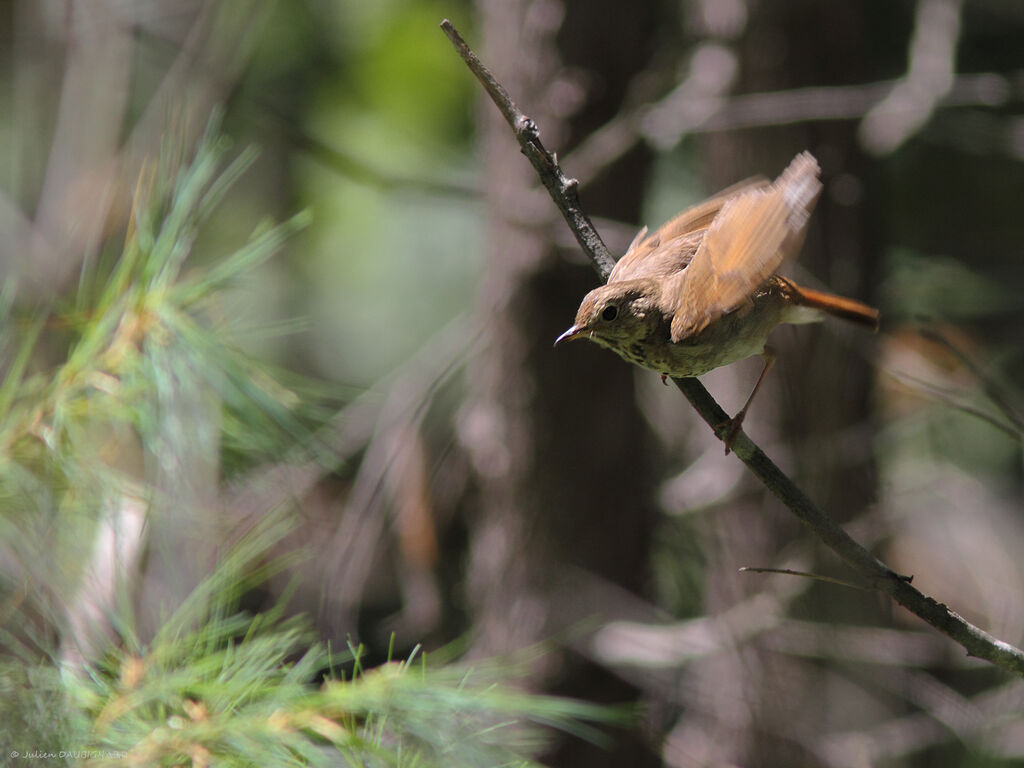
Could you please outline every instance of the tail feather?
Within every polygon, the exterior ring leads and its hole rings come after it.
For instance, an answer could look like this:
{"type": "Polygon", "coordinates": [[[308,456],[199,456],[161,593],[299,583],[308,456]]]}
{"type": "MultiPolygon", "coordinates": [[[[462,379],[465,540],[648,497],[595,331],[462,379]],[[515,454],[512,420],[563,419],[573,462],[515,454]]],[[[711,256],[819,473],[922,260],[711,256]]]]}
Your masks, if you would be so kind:
{"type": "Polygon", "coordinates": [[[877,332],[879,325],[879,310],[855,300],[798,286],[790,283],[793,289],[793,300],[796,305],[819,310],[827,314],[865,326],[877,332]]]}

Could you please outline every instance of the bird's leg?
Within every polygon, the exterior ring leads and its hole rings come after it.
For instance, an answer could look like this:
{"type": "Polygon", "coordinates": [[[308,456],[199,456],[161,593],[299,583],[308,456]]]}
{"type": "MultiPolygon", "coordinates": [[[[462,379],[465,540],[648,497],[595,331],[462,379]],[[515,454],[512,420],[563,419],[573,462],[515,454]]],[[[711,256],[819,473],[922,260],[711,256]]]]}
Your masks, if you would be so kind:
{"type": "Polygon", "coordinates": [[[766,346],[761,354],[765,364],[754,387],[743,406],[737,414],[718,429],[726,428],[723,438],[726,456],[731,452],[732,446],[740,431],[748,409],[776,359],[776,352],[771,348],[766,346]]]}

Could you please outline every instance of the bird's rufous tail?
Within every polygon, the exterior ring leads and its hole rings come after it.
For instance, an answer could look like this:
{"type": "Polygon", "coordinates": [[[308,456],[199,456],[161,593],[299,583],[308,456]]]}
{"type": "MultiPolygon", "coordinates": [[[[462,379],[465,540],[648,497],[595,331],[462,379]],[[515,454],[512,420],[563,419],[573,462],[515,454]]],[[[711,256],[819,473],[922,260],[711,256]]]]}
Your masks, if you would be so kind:
{"type": "Polygon", "coordinates": [[[827,314],[853,322],[877,331],[879,326],[879,310],[855,300],[798,286],[789,282],[794,292],[793,299],[795,304],[819,310],[827,314]]]}

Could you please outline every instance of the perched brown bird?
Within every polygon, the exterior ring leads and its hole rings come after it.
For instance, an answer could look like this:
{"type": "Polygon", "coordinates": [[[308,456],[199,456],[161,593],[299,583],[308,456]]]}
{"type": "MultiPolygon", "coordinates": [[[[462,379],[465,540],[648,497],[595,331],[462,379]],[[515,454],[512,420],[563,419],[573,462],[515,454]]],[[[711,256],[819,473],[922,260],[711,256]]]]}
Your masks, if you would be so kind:
{"type": "Polygon", "coordinates": [[[674,217],[650,237],[644,227],[612,271],[606,284],[585,295],[573,324],[555,343],[584,337],[610,349],[628,361],[661,373],[665,377],[693,377],[754,355],[762,355],[766,364],[747,402],[732,420],[725,447],[728,453],[749,406],[774,360],[774,352],[765,345],[768,335],[778,324],[816,322],[827,313],[877,330],[879,311],[853,300],[801,287],[774,272],[803,244],[807,223],[821,189],[818,162],[807,152],[798,154],[774,183],[759,178],[736,185],[674,217]]]}

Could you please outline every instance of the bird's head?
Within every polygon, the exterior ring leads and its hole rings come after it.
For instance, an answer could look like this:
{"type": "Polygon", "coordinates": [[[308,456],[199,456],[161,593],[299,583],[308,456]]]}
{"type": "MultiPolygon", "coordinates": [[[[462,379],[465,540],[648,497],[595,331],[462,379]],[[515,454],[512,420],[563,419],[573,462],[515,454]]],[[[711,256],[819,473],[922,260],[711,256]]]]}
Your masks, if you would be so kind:
{"type": "Polygon", "coordinates": [[[574,324],[556,339],[555,344],[580,338],[585,338],[613,349],[647,337],[662,317],[657,308],[657,284],[652,279],[639,279],[612,283],[598,287],[585,296],[577,312],[574,324]]]}

